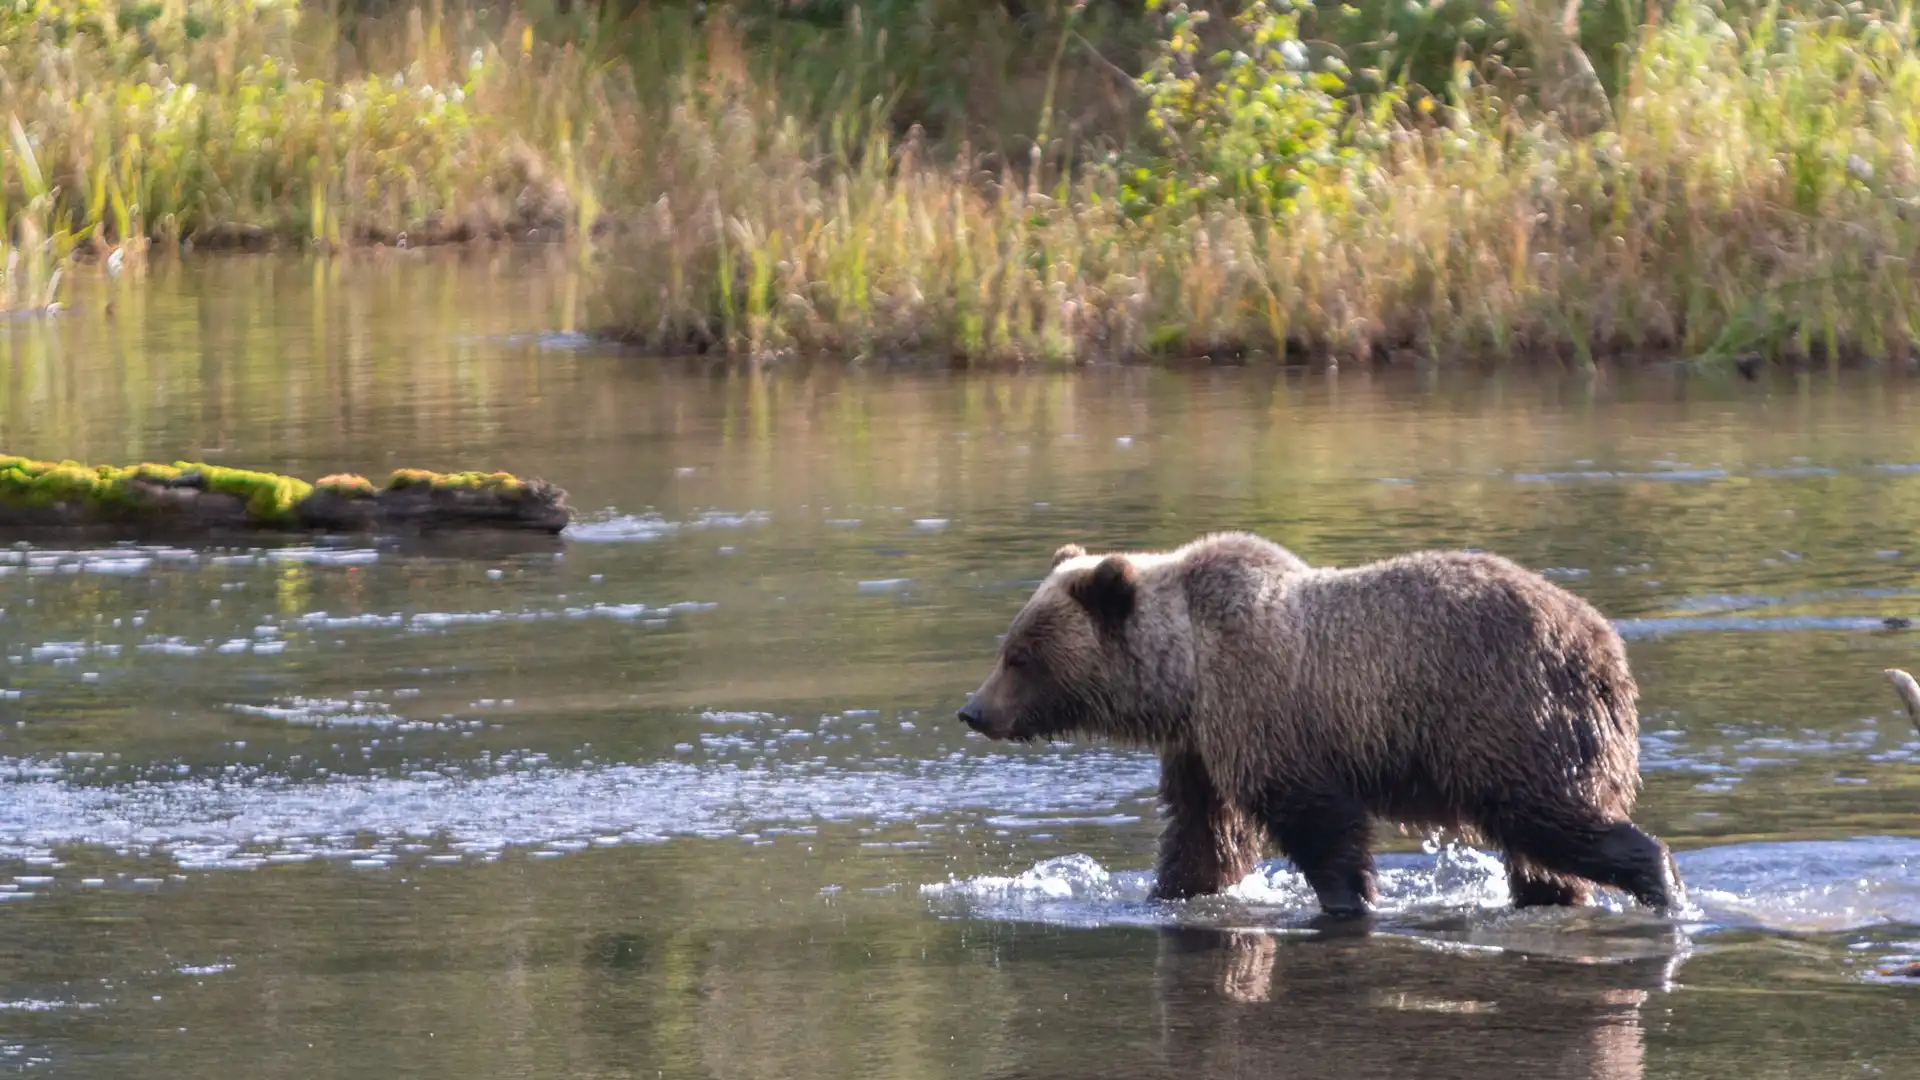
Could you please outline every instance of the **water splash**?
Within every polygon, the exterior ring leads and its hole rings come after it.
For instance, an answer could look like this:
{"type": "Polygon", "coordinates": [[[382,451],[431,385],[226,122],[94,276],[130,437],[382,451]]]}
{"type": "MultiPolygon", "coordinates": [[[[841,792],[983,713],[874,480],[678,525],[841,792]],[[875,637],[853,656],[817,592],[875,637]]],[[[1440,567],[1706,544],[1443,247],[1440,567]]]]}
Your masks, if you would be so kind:
{"type": "MultiPolygon", "coordinates": [[[[938,909],[975,918],[1036,921],[1075,926],[1130,925],[1178,925],[1215,919],[1225,914],[1241,919],[1259,912],[1271,919],[1294,920],[1309,918],[1317,909],[1312,890],[1303,877],[1283,860],[1267,861],[1218,896],[1182,902],[1151,902],[1152,873],[1146,870],[1111,871],[1089,855],[1076,853],[1042,861],[1015,875],[989,875],[922,885],[921,891],[938,909]]],[[[1432,845],[1419,856],[1386,855],[1380,859],[1378,911],[1391,914],[1431,909],[1494,908],[1508,904],[1503,865],[1495,856],[1465,845],[1432,845]]]]}
{"type": "MultiPolygon", "coordinates": [[[[1730,929],[1836,933],[1920,925],[1920,838],[1872,837],[1841,841],[1739,844],[1692,851],[1676,856],[1688,888],[1688,903],[1671,920],[1656,918],[1603,889],[1594,908],[1512,910],[1500,858],[1469,846],[1428,844],[1424,852],[1380,857],[1378,916],[1390,927],[1454,930],[1472,935],[1563,930],[1591,933],[1606,925],[1630,936],[1655,923],[1698,934],[1730,929]]],[[[1041,922],[1068,926],[1175,925],[1254,919],[1266,925],[1289,926],[1309,921],[1318,910],[1312,892],[1302,877],[1282,860],[1269,861],[1219,896],[1178,903],[1150,903],[1151,872],[1110,870],[1085,853],[1046,859],[1015,875],[986,875],[925,885],[920,889],[936,911],[975,918],[1041,922]]]]}

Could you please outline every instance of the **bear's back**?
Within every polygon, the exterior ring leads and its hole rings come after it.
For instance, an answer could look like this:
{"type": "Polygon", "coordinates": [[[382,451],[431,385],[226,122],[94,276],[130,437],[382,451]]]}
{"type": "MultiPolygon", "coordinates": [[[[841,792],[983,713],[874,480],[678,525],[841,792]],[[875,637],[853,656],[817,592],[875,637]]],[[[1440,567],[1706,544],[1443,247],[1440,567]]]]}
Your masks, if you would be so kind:
{"type": "Polygon", "coordinates": [[[1216,624],[1207,635],[1206,698],[1214,714],[1200,720],[1217,748],[1253,739],[1234,755],[1256,771],[1357,772],[1375,792],[1444,791],[1460,784],[1484,791],[1532,781],[1543,768],[1611,771],[1634,755],[1634,686],[1617,633],[1587,602],[1501,557],[1462,551],[1428,551],[1345,569],[1317,569],[1280,576],[1262,601],[1232,625],[1216,624]],[[1487,756],[1488,747],[1527,748],[1510,759],[1487,756]]]}
{"type": "Polygon", "coordinates": [[[1596,662],[1624,676],[1624,651],[1610,623],[1584,600],[1499,555],[1465,551],[1432,551],[1407,554],[1350,569],[1318,571],[1299,579],[1287,592],[1284,619],[1304,633],[1302,648],[1372,669],[1400,688],[1448,698],[1511,685],[1514,678],[1530,684],[1568,661],[1596,662]]]}

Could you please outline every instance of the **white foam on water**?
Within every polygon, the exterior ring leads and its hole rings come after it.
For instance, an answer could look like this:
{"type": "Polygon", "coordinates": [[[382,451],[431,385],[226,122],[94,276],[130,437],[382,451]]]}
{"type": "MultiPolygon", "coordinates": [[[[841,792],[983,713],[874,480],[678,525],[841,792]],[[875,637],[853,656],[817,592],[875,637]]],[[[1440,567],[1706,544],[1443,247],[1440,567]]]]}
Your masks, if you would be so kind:
{"type": "MultiPolygon", "coordinates": [[[[324,631],[338,633],[362,630],[439,635],[465,628],[533,624],[563,619],[578,621],[601,619],[627,623],[655,629],[672,625],[675,617],[714,610],[718,605],[709,601],[685,600],[664,604],[610,601],[554,608],[496,609],[473,611],[369,612],[341,616],[319,610],[290,618],[281,626],[248,626],[245,636],[233,629],[217,637],[193,640],[177,635],[147,634],[131,642],[55,640],[43,642],[7,656],[7,661],[63,668],[77,665],[90,656],[118,657],[128,652],[178,658],[208,656],[270,655],[315,647],[311,641],[289,641],[279,636],[284,631],[324,631]]],[[[130,623],[137,627],[144,621],[136,615],[130,623]]],[[[115,628],[127,621],[114,620],[115,628]]]]}
{"type": "Polygon", "coordinates": [[[151,558],[134,556],[128,557],[118,557],[99,556],[84,559],[81,564],[83,572],[91,574],[115,576],[131,576],[145,572],[154,562],[151,558]]]}
{"type": "MultiPolygon", "coordinates": [[[[573,851],[606,836],[639,843],[686,836],[728,838],[770,826],[810,828],[825,823],[907,824],[953,815],[976,818],[1012,808],[1028,815],[1091,816],[1152,786],[1158,769],[1150,759],[1093,752],[1028,758],[966,757],[901,763],[897,771],[836,767],[817,762],[693,763],[680,760],[556,769],[535,753],[522,756],[495,773],[478,775],[338,776],[296,781],[271,773],[155,779],[114,786],[73,783],[27,760],[0,761],[0,806],[0,859],[45,856],[57,847],[88,845],[137,854],[164,853],[188,869],[240,869],[287,854],[373,858],[430,835],[454,850],[496,853],[512,847],[573,851]]],[[[300,724],[356,715],[336,702],[252,707],[265,718],[300,724]]]]}
{"type": "Polygon", "coordinates": [[[740,528],[767,523],[772,517],[767,512],[755,510],[742,513],[708,511],[689,521],[671,521],[656,513],[638,514],[617,514],[592,520],[577,521],[567,526],[562,535],[570,541],[606,543],[655,541],[684,531],[740,528]]]}
{"type": "Polygon", "coordinates": [[[179,657],[200,655],[204,651],[205,647],[176,636],[150,638],[135,647],[139,651],[179,657]]]}
{"type": "Polygon", "coordinates": [[[623,621],[630,621],[664,613],[669,609],[655,608],[643,603],[612,604],[606,603],[596,603],[585,607],[576,606],[565,609],[566,616],[572,619],[605,618],[623,621]]]}
{"type": "Polygon", "coordinates": [[[1901,837],[1858,837],[1847,840],[1733,844],[1687,852],[1677,857],[1691,897],[1710,919],[1731,925],[1786,932],[1837,932],[1884,925],[1920,925],[1920,839],[1901,837]]]}
{"type": "Polygon", "coordinates": [[[348,616],[336,616],[323,611],[304,614],[295,620],[295,625],[305,628],[335,630],[374,628],[398,628],[404,626],[407,617],[401,614],[367,613],[348,616]]]}
{"type": "Polygon", "coordinates": [[[940,901],[949,901],[968,907],[1002,904],[1024,905],[1039,901],[1078,900],[1083,901],[1146,900],[1151,884],[1151,876],[1144,872],[1113,874],[1091,856],[1077,853],[1044,860],[1014,876],[985,875],[963,880],[955,879],[920,886],[922,895],[940,901]]]}
{"type": "Polygon", "coordinates": [[[408,628],[417,631],[443,630],[454,626],[480,624],[495,624],[515,622],[532,622],[555,617],[552,612],[537,611],[508,612],[498,609],[484,611],[458,612],[424,612],[415,614],[408,619],[408,628]]]}
{"type": "Polygon", "coordinates": [[[279,563],[298,563],[322,566],[360,566],[379,562],[378,550],[367,548],[288,547],[272,549],[265,554],[269,561],[279,563]]]}
{"type": "Polygon", "coordinates": [[[93,648],[88,642],[48,642],[31,648],[28,654],[31,659],[41,662],[64,660],[76,660],[89,654],[93,648]]]}
{"type": "Polygon", "coordinates": [[[366,613],[338,616],[323,612],[308,613],[293,620],[291,625],[301,628],[335,631],[362,629],[404,629],[415,632],[438,632],[460,627],[535,623],[564,618],[573,620],[606,619],[632,621],[666,618],[674,614],[710,610],[717,606],[711,602],[680,601],[664,605],[642,603],[597,602],[587,605],[571,605],[555,609],[534,608],[518,610],[493,609],[472,611],[428,611],[411,613],[366,613]]]}
{"type": "MultiPolygon", "coordinates": [[[[1612,890],[1601,890],[1594,908],[1513,910],[1500,858],[1466,845],[1428,845],[1422,854],[1379,857],[1377,916],[1389,926],[1445,934],[1499,948],[1539,935],[1604,932],[1631,938],[1662,926],[1691,935],[1736,927],[1788,933],[1846,933],[1892,926],[1920,926],[1920,838],[1866,837],[1840,841],[1737,844],[1677,854],[1688,900],[1671,920],[1644,912],[1612,890]]],[[[1217,896],[1181,902],[1152,902],[1150,870],[1110,870],[1088,855],[1076,853],[1040,861],[1019,874],[980,876],[922,885],[921,892],[939,912],[973,918],[1038,922],[1081,927],[1111,925],[1169,926],[1249,919],[1282,928],[1310,920],[1319,909],[1312,889],[1285,860],[1271,860],[1217,896]]]]}
{"type": "Polygon", "coordinates": [[[1578,481],[1620,480],[1625,481],[1696,482],[1728,479],[1731,475],[1728,470],[1720,468],[1692,469],[1674,468],[1640,472],[1628,471],[1588,470],[1530,473],[1513,473],[1512,480],[1523,483],[1564,483],[1578,481]]]}
{"type": "Polygon", "coordinates": [[[190,976],[200,976],[220,974],[234,969],[235,964],[228,962],[205,965],[187,965],[176,969],[178,974],[190,976]]]}
{"type": "Polygon", "coordinates": [[[452,725],[409,720],[395,713],[387,703],[365,698],[342,699],[296,696],[284,699],[278,704],[256,704],[236,703],[225,706],[230,712],[276,721],[295,726],[330,728],[361,728],[411,730],[438,730],[452,725]]]}
{"type": "Polygon", "coordinates": [[[1674,617],[1621,619],[1613,621],[1616,631],[1626,640],[1654,639],[1683,633],[1742,633],[1836,631],[1857,632],[1883,629],[1883,618],[1860,616],[1803,616],[1770,618],[1760,617],[1722,616],[1709,618],[1674,617]]]}
{"type": "MultiPolygon", "coordinates": [[[[1267,861],[1218,896],[1183,902],[1154,902],[1149,899],[1153,880],[1150,869],[1111,871],[1089,855],[1077,853],[1045,860],[1014,876],[989,875],[922,885],[921,892],[939,907],[975,918],[1033,920],[1079,926],[1114,925],[1172,925],[1190,920],[1195,915],[1218,914],[1223,905],[1240,914],[1251,908],[1302,918],[1318,909],[1313,892],[1302,876],[1283,860],[1267,861]]],[[[1429,853],[1412,859],[1391,856],[1380,859],[1378,912],[1390,915],[1422,909],[1498,908],[1509,903],[1502,862],[1491,854],[1461,845],[1431,846],[1429,853]]]]}

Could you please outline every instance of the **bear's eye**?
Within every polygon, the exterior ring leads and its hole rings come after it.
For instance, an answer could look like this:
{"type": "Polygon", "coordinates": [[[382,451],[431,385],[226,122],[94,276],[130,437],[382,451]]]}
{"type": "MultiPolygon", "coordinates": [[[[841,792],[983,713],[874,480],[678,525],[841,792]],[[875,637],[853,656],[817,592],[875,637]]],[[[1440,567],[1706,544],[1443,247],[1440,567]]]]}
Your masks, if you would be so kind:
{"type": "Polygon", "coordinates": [[[1023,669],[1029,666],[1031,662],[1031,656],[1027,649],[1017,648],[1008,653],[1005,659],[1005,665],[1011,669],[1023,669]]]}

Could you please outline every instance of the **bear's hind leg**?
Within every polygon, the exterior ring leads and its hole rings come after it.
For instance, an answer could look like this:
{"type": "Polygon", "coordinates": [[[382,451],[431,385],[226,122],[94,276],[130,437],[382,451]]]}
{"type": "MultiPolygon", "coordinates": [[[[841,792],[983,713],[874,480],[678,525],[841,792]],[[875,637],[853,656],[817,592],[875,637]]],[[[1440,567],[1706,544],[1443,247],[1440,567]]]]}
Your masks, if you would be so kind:
{"type": "Polygon", "coordinates": [[[1255,868],[1261,849],[1261,836],[1256,826],[1244,813],[1221,798],[1198,754],[1171,748],[1163,753],[1159,796],[1168,816],[1160,840],[1152,898],[1172,900],[1217,893],[1241,881],[1255,868]]]}
{"type": "Polygon", "coordinates": [[[1535,822],[1513,831],[1505,847],[1523,860],[1560,874],[1581,878],[1628,892],[1639,904],[1657,911],[1672,911],[1682,900],[1680,879],[1670,853],[1666,846],[1628,821],[1567,824],[1535,822]]]}
{"type": "Polygon", "coordinates": [[[1262,814],[1272,835],[1315,892],[1324,913],[1340,917],[1363,916],[1377,900],[1378,893],[1371,850],[1371,815],[1366,805],[1346,794],[1300,795],[1269,798],[1262,814]]]}
{"type": "Polygon", "coordinates": [[[1544,906],[1586,906],[1592,901],[1592,886],[1584,880],[1555,873],[1538,867],[1512,852],[1507,852],[1507,875],[1513,904],[1517,908],[1544,906]]]}

